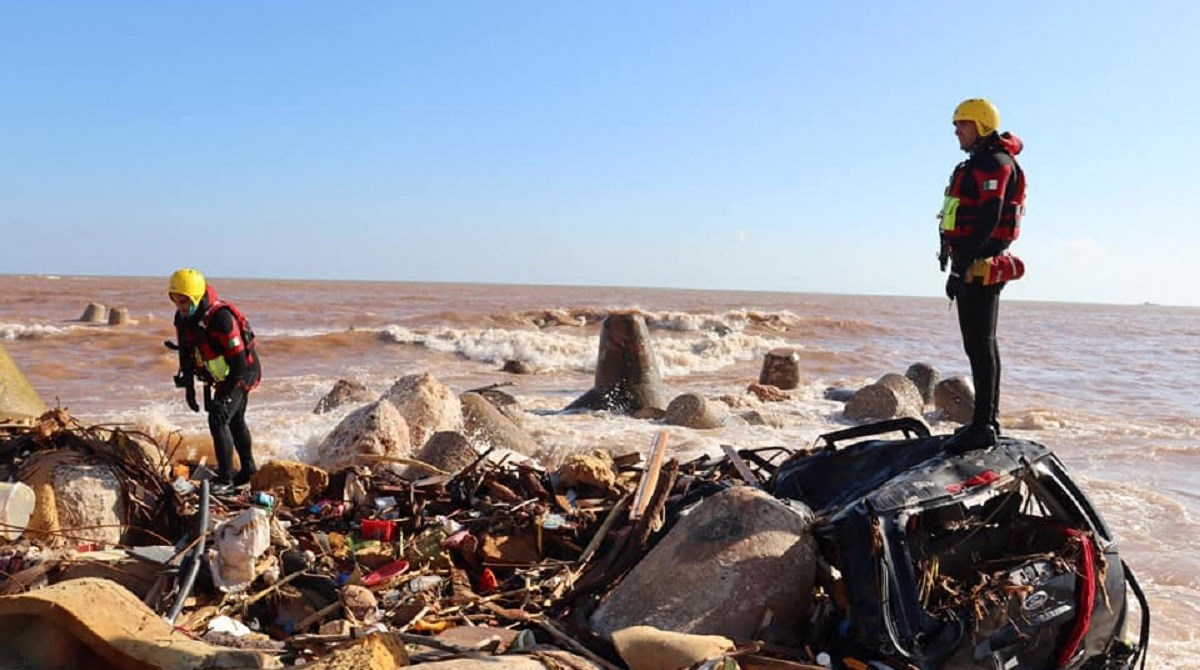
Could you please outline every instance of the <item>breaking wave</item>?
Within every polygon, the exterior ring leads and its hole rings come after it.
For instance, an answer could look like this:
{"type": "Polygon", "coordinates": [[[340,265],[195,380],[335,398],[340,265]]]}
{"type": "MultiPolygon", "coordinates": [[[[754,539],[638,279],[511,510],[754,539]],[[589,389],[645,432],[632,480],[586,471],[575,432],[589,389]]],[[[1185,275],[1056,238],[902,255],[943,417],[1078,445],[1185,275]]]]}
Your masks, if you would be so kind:
{"type": "Polygon", "coordinates": [[[81,326],[56,326],[45,324],[0,324],[0,339],[9,340],[43,339],[70,334],[73,331],[79,330],[81,326]]]}
{"type": "MultiPolygon", "coordinates": [[[[571,370],[589,372],[595,369],[598,346],[596,335],[492,328],[480,329],[433,328],[426,330],[416,330],[392,324],[382,330],[381,338],[395,343],[420,346],[437,351],[456,354],[471,360],[499,364],[509,360],[519,360],[541,370],[571,370]]],[[[737,363],[759,357],[772,348],[787,345],[783,339],[736,332],[720,335],[713,332],[702,332],[698,336],[656,339],[653,344],[663,375],[682,376],[696,372],[713,372],[737,363]]]]}

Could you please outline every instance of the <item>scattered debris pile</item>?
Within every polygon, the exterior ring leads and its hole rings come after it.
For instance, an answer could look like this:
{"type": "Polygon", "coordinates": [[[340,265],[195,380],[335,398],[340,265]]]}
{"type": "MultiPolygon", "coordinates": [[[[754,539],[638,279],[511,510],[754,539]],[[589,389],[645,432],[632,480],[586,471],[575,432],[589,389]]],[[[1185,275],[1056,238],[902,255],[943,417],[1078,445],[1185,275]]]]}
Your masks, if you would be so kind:
{"type": "MultiPolygon", "coordinates": [[[[246,489],[212,497],[205,463],[179,463],[145,436],[115,428],[82,426],[59,408],[30,425],[0,425],[0,461],[9,482],[21,481],[37,494],[33,510],[0,520],[10,542],[0,545],[0,627],[28,640],[56,640],[0,654],[58,653],[37,667],[159,667],[281,667],[379,669],[421,664],[432,670],[473,667],[483,658],[500,670],[588,669],[869,667],[942,667],[918,644],[967,655],[984,633],[999,641],[1009,607],[1040,587],[1043,574],[1057,580],[1062,605],[1075,605],[1074,574],[1092,577],[1089,605],[1125,608],[1115,549],[1100,550],[1086,509],[1065,514],[1023,463],[1059,468],[1041,445],[1011,441],[996,450],[994,479],[941,456],[939,438],[930,438],[813,449],[734,450],[684,463],[667,457],[666,432],[659,433],[644,463],[640,454],[578,453],[552,471],[498,448],[455,462],[453,472],[415,459],[369,454],[333,473],[302,463],[276,461],[263,466],[246,489]],[[895,628],[877,581],[881,557],[899,601],[921,614],[895,628]],[[868,635],[875,625],[893,626],[887,649],[868,635]],[[948,483],[944,490],[924,491],[925,480],[948,483]],[[1014,544],[1012,520],[1025,542],[1014,544]]],[[[1069,627],[1076,607],[1059,608],[1053,619],[1091,654],[1103,643],[1069,627]]],[[[874,434],[861,426],[843,432],[839,439],[874,434]]],[[[924,431],[916,421],[884,428],[924,431]]],[[[1109,626],[1116,615],[1095,616],[1109,626]]]]}

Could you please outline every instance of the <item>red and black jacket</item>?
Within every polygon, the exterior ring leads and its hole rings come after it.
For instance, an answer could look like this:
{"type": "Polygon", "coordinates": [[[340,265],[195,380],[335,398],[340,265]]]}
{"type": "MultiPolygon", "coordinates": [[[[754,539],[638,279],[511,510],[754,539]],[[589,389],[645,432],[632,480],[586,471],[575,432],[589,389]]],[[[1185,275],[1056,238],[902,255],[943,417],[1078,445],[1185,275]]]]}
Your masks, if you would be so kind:
{"type": "Polygon", "coordinates": [[[966,160],[959,164],[953,173],[945,195],[959,198],[954,230],[941,232],[943,240],[950,248],[953,270],[962,273],[976,259],[994,256],[1004,251],[1019,235],[1026,194],[1026,183],[1024,174],[1015,157],[1024,149],[1021,140],[1012,134],[1005,132],[982,138],[966,160]]]}
{"type": "Polygon", "coordinates": [[[257,387],[261,378],[261,365],[254,345],[253,334],[240,312],[232,304],[221,301],[210,285],[192,315],[186,317],[176,312],[174,322],[179,343],[180,370],[209,383],[216,382],[218,394],[236,385],[248,391],[257,387]],[[203,363],[224,356],[230,371],[224,380],[215,381],[203,363]]]}

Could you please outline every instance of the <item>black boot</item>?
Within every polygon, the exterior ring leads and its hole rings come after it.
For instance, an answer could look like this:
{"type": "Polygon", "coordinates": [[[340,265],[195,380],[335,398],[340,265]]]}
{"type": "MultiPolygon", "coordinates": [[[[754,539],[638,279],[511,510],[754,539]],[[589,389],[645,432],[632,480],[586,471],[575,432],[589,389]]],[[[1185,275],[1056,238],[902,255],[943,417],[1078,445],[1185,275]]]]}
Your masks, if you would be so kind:
{"type": "Polygon", "coordinates": [[[972,423],[962,428],[944,442],[943,447],[948,453],[961,454],[974,450],[996,445],[997,435],[995,429],[989,424],[972,423]]]}
{"type": "Polygon", "coordinates": [[[236,473],[233,477],[232,482],[234,486],[239,487],[249,484],[250,481],[257,470],[252,463],[249,468],[243,468],[236,473]]]}

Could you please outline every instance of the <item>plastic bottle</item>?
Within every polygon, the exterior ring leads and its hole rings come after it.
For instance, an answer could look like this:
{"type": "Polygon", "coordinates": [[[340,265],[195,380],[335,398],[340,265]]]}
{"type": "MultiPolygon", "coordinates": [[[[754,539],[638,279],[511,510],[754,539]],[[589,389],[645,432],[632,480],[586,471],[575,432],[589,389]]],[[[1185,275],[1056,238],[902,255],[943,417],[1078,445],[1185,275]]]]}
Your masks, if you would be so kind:
{"type": "Polygon", "coordinates": [[[10,541],[17,539],[27,527],[36,502],[36,496],[31,488],[25,484],[20,482],[0,483],[0,537],[10,541]]]}

